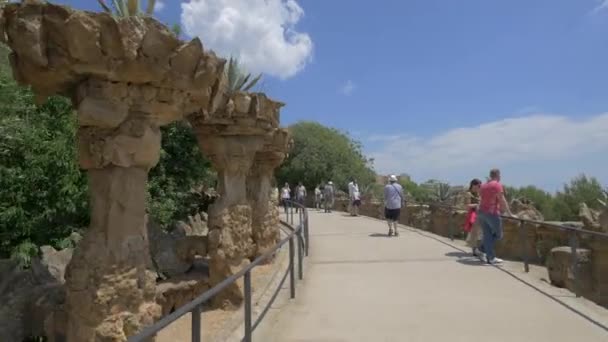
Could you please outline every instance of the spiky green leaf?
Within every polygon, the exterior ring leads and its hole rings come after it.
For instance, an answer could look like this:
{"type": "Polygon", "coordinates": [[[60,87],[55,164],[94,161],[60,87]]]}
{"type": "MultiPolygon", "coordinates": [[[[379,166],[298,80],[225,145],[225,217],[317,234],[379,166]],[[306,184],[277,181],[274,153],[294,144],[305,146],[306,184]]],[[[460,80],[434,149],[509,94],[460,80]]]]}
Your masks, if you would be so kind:
{"type": "Polygon", "coordinates": [[[112,14],[113,13],[111,8],[106,4],[104,0],[97,0],[100,5],[104,11],[110,14],[112,14]]]}
{"type": "Polygon", "coordinates": [[[115,11],[115,15],[119,17],[125,17],[126,15],[125,8],[125,4],[123,0],[112,0],[112,3],[115,11]]]}
{"type": "Polygon", "coordinates": [[[245,75],[239,75],[239,78],[237,83],[234,89],[232,90],[237,91],[238,91],[242,89],[249,79],[251,75],[252,74],[249,74],[245,75]]]}
{"type": "Polygon", "coordinates": [[[248,91],[258,83],[262,77],[262,76],[261,72],[260,74],[250,81],[248,85],[247,85],[241,90],[244,91],[248,91]]]}
{"type": "Polygon", "coordinates": [[[139,6],[139,0],[128,0],[128,10],[129,16],[134,16],[139,14],[140,13],[139,6]]]}
{"type": "Polygon", "coordinates": [[[151,16],[154,12],[156,0],[148,0],[147,3],[146,15],[151,16]]]}

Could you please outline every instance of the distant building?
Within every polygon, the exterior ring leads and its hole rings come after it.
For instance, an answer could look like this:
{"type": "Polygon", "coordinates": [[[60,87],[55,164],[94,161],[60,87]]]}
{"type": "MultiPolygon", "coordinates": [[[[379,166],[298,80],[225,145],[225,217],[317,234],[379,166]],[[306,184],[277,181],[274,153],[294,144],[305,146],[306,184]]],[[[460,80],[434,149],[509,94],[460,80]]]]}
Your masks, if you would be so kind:
{"type": "MultiPolygon", "coordinates": [[[[377,173],[376,178],[376,183],[379,184],[387,184],[388,182],[389,175],[378,175],[377,173]]],[[[400,181],[411,181],[411,177],[407,174],[405,173],[401,173],[401,174],[397,176],[400,181]]]]}
{"type": "Polygon", "coordinates": [[[384,184],[388,183],[388,176],[380,175],[376,175],[376,183],[379,184],[384,184]]]}

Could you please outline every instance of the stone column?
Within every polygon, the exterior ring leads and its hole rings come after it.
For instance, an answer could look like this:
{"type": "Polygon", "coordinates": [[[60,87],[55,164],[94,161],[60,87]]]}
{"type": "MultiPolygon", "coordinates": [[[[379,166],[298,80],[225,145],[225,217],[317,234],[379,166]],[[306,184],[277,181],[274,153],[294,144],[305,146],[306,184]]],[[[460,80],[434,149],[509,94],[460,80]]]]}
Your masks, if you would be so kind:
{"type": "Polygon", "coordinates": [[[256,153],[254,164],[247,179],[247,185],[248,197],[252,207],[252,236],[255,249],[254,254],[250,257],[255,258],[264,254],[278,242],[280,236],[279,227],[279,210],[275,203],[271,197],[273,192],[272,183],[274,175],[274,171],[283,161],[287,154],[289,139],[288,130],[278,129],[271,135],[269,140],[262,150],[256,153]]]}
{"type": "MultiPolygon", "coordinates": [[[[256,151],[262,147],[264,141],[263,136],[234,135],[201,137],[199,133],[199,144],[203,153],[209,158],[218,174],[219,185],[218,192],[220,196],[213,205],[209,207],[209,215],[208,226],[209,256],[210,282],[212,287],[250,263],[248,258],[253,252],[254,248],[251,229],[252,217],[251,206],[247,200],[246,185],[246,180],[254,160],[256,151]]],[[[226,307],[239,305],[243,299],[243,293],[238,284],[234,284],[214,298],[214,304],[226,307]]]]}
{"type": "Polygon", "coordinates": [[[161,136],[156,115],[139,111],[138,98],[128,96],[129,92],[139,93],[140,87],[117,83],[91,80],[79,86],[77,104],[79,125],[78,140],[80,166],[88,171],[91,221],[88,230],[74,252],[73,257],[66,271],[66,301],[68,317],[67,342],[123,341],[161,317],[161,307],[155,303],[155,275],[147,270],[150,259],[145,217],[148,170],[158,163],[160,150],[161,136]],[[116,89],[121,89],[122,98],[116,94],[116,89]]]}
{"type": "MultiPolygon", "coordinates": [[[[219,198],[209,209],[209,233],[208,237],[210,281],[212,287],[249,263],[249,257],[255,252],[252,237],[252,209],[247,197],[247,179],[257,152],[262,149],[269,136],[277,129],[279,121],[279,109],[284,105],[269,99],[262,93],[251,94],[242,92],[228,93],[222,90],[225,79],[220,81],[211,97],[212,107],[187,117],[195,130],[202,153],[208,157],[218,173],[219,182],[218,187],[219,198]]],[[[228,306],[241,304],[243,294],[239,284],[235,284],[214,298],[216,305],[228,306]]]]}

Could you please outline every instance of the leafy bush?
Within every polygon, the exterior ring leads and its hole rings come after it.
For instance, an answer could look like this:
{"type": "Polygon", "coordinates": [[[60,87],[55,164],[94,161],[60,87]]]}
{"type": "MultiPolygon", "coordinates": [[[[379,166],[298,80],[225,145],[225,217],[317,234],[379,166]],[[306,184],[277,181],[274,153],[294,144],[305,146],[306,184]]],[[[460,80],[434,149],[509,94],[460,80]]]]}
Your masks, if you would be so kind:
{"type": "Polygon", "coordinates": [[[34,106],[34,96],[28,89],[17,86],[3,67],[0,76],[0,256],[23,253],[32,250],[30,245],[55,244],[62,238],[88,224],[88,207],[87,185],[84,173],[79,170],[76,160],[76,143],[75,138],[76,122],[69,100],[59,97],[52,97],[42,106],[34,106]]]}
{"type": "MultiPolygon", "coordinates": [[[[32,256],[37,253],[37,246],[48,244],[56,248],[70,247],[76,244],[68,236],[87,226],[89,221],[87,183],[86,174],[78,168],[76,138],[77,122],[69,100],[59,97],[51,97],[45,104],[38,106],[34,104],[34,94],[27,88],[18,86],[13,80],[7,59],[8,49],[0,44],[0,258],[15,256],[27,264],[32,256]]],[[[160,163],[150,172],[148,210],[159,223],[166,227],[176,220],[206,208],[207,202],[203,201],[200,194],[193,190],[202,185],[211,185],[215,178],[208,161],[200,154],[195,137],[186,123],[180,122],[162,128],[163,138],[160,163]]]]}
{"type": "Polygon", "coordinates": [[[187,216],[206,209],[207,204],[198,190],[201,186],[210,186],[215,182],[216,176],[212,169],[209,161],[203,157],[197,144],[197,140],[188,122],[176,122],[161,129],[163,136],[161,157],[158,165],[151,170],[148,185],[149,198],[148,203],[149,211],[155,222],[166,228],[172,223],[187,216]]]}
{"type": "Polygon", "coordinates": [[[362,190],[369,184],[375,182],[375,174],[372,168],[372,162],[363,155],[361,144],[343,133],[315,122],[300,122],[288,127],[294,140],[294,145],[286,161],[277,173],[280,183],[287,182],[293,185],[301,181],[308,188],[313,188],[319,184],[331,180],[341,190],[347,191],[347,185],[351,177],[356,178],[362,190]]]}

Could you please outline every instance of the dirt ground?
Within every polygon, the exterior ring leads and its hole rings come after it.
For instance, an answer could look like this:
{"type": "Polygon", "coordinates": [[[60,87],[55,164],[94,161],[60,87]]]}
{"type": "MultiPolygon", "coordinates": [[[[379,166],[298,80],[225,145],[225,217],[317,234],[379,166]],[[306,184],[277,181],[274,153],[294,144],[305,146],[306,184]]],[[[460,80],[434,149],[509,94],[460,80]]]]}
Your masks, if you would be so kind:
{"type": "MultiPolygon", "coordinates": [[[[206,311],[202,313],[201,323],[202,329],[202,341],[226,341],[244,321],[244,311],[242,306],[234,310],[223,310],[219,309],[206,311]]],[[[288,261],[286,248],[283,248],[277,255],[273,263],[256,267],[253,271],[252,276],[253,302],[254,311],[257,306],[264,304],[259,301],[264,300],[269,296],[267,294],[275,290],[276,279],[282,276],[287,266],[288,261]]],[[[191,315],[187,314],[180,319],[174,322],[159,333],[156,340],[158,342],[172,342],[191,341],[191,315]]]]}

